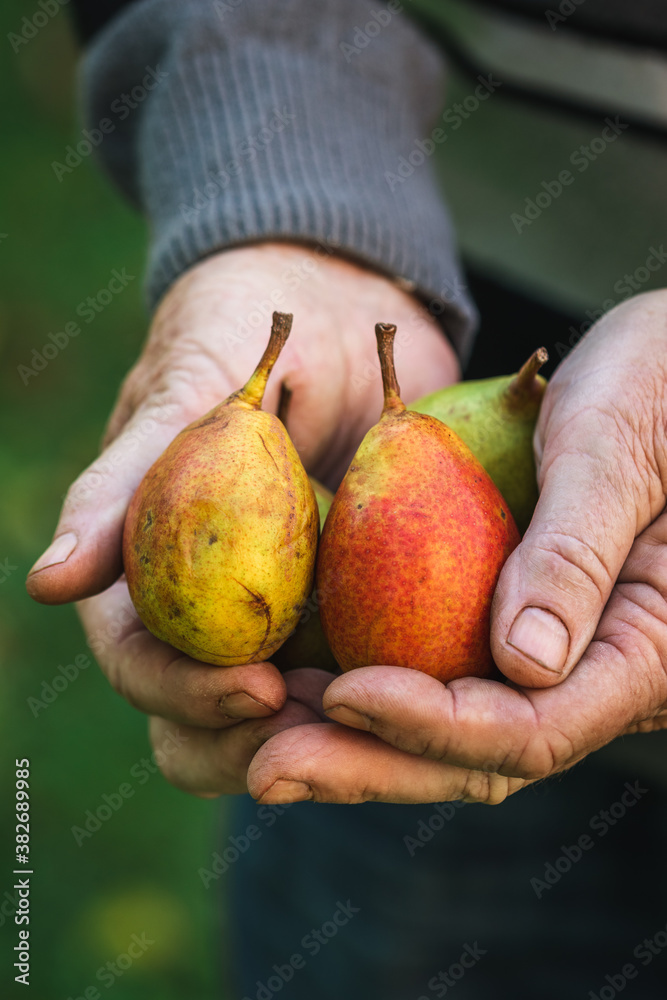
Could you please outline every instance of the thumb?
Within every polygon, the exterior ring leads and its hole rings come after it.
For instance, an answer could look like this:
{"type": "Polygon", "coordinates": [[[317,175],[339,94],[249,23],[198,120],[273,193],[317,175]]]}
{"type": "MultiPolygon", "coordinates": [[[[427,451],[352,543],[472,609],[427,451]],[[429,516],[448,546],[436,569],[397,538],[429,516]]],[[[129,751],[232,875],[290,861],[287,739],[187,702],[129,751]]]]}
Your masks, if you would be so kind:
{"type": "Polygon", "coordinates": [[[44,604],[58,604],[80,600],[98,593],[112,585],[122,573],[122,535],[125,516],[130,500],[145,473],[187,421],[180,406],[168,404],[142,406],[125,426],[122,432],[74,482],[68,491],[53,541],[28,574],[26,586],[31,597],[44,604]]]}
{"type": "Polygon", "coordinates": [[[561,682],[578,662],[593,637],[602,612],[642,521],[650,521],[650,513],[643,509],[646,478],[635,465],[636,455],[628,444],[629,430],[619,435],[618,421],[597,407],[578,408],[570,420],[558,421],[555,412],[546,442],[541,469],[541,494],[531,523],[521,543],[507,561],[500,576],[492,608],[491,645],[495,661],[507,678],[524,687],[547,687],[561,682]]]}

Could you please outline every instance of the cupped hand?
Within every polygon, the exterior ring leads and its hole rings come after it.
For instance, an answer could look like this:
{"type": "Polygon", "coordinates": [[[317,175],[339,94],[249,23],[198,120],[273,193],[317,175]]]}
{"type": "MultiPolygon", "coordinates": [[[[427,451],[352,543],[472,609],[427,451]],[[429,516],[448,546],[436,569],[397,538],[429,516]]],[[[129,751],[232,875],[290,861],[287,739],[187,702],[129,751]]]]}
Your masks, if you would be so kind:
{"type": "Polygon", "coordinates": [[[667,479],[667,292],[644,294],[616,308],[597,324],[558,369],[547,390],[535,437],[540,499],[529,530],[502,570],[492,612],[492,646],[495,659],[509,683],[465,677],[445,685],[417,671],[389,666],[369,666],[335,678],[324,694],[324,709],[337,726],[311,724],[275,736],[258,750],[249,770],[249,789],[262,802],[291,801],[295,798],[334,802],[424,802],[458,798],[495,804],[524,785],[567,768],[624,732],[646,732],[667,726],[667,515],[664,511],[667,479]]]}
{"type": "Polygon", "coordinates": [[[193,267],[166,294],[155,315],[143,353],[125,381],[109,423],[101,456],[71,485],[52,544],[28,575],[28,590],[35,599],[51,605],[76,600],[92,649],[114,688],[134,706],[154,717],[150,728],[157,746],[165,731],[177,728],[183,737],[179,752],[171,755],[164,769],[175,785],[199,794],[246,791],[246,770],[258,746],[280,730],[323,719],[321,696],[331,676],[317,670],[293,671],[283,677],[270,662],[220,669],[192,660],[152,636],[138,620],[122,577],[121,540],[126,507],[144,474],[178,432],[245,383],[267,344],[273,309],[294,313],[293,331],[268,383],[264,407],[276,413],[282,383],[292,390],[288,428],[309,472],[335,487],[366,430],[380,417],[382,392],[373,331],[376,321],[396,322],[402,387],[407,401],[459,378],[456,357],[441,329],[415,299],[386,278],[329,254],[325,247],[267,244],[222,252],[193,267]]]}

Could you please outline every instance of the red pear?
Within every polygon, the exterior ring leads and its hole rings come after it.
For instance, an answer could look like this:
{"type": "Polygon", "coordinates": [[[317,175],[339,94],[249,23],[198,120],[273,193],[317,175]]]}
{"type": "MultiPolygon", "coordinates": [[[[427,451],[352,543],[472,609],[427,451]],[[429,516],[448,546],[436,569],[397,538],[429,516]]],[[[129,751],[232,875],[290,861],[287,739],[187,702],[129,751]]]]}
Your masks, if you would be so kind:
{"type": "Polygon", "coordinates": [[[380,421],[365,436],[335,496],[324,527],[319,549],[316,584],[323,630],[334,655],[343,670],[375,664],[397,665],[418,669],[445,682],[461,676],[489,676],[495,671],[489,644],[491,602],[501,568],[520,538],[509,508],[494,483],[460,438],[438,419],[407,410],[400,398],[393,360],[394,325],[377,324],[376,331],[384,388],[384,407],[380,421]]]}

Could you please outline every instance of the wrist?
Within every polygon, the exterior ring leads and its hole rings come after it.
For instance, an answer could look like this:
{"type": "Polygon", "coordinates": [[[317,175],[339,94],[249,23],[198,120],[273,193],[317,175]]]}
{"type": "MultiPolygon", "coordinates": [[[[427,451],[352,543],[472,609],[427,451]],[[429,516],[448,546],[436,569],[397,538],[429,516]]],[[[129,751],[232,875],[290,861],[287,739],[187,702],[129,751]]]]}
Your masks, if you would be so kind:
{"type": "Polygon", "coordinates": [[[118,126],[99,150],[109,169],[143,207],[151,221],[153,240],[149,264],[148,295],[155,304],[186,269],[216,251],[274,239],[329,243],[369,268],[404,278],[423,301],[432,302],[462,356],[469,348],[474,311],[462,283],[451,226],[429,161],[393,191],[387,180],[417,135],[427,135],[442,100],[442,58],[403,15],[396,15],[360,59],[344,59],[339,44],[353,36],[363,4],[356,0],[321,0],[315,7],[303,0],[272,6],[248,0],[222,21],[211,4],[194,2],[187,17],[176,0],[154,0],[131,5],[100,35],[86,59],[85,74],[91,97],[90,118],[98,118],[121,89],[130,91],[137,75],[145,70],[148,49],[161,52],[162,79],[142,105],[140,113],[118,126]]]}

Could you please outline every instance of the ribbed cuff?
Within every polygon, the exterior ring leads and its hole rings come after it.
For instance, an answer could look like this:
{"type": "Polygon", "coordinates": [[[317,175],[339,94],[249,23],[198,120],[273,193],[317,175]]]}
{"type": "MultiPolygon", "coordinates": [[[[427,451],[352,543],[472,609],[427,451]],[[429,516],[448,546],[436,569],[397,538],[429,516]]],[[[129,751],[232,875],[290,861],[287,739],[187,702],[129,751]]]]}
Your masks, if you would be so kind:
{"type": "Polygon", "coordinates": [[[442,58],[393,2],[385,6],[361,0],[188,0],[143,0],[132,5],[102,32],[84,59],[84,97],[89,128],[107,116],[115,125],[97,150],[110,174],[148,215],[153,233],[146,284],[151,306],[186,268],[214,251],[258,241],[281,240],[329,243],[346,255],[400,280],[431,306],[464,360],[470,349],[474,310],[464,291],[451,223],[429,161],[428,143],[415,144],[428,136],[442,101],[442,58]]]}

